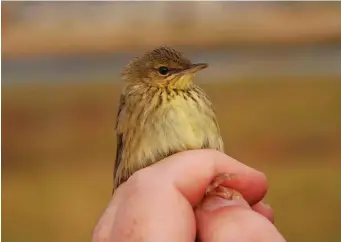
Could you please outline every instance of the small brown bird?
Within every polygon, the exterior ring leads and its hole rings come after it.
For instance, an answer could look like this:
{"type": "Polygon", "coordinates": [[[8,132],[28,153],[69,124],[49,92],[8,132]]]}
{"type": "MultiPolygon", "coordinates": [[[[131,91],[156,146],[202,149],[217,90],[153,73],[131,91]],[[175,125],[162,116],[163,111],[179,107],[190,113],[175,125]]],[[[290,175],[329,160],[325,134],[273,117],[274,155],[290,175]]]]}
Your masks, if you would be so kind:
{"type": "MultiPolygon", "coordinates": [[[[124,182],[136,171],[159,161],[168,156],[181,151],[208,148],[224,152],[223,143],[216,117],[211,101],[202,89],[193,83],[195,73],[209,66],[203,63],[193,64],[181,53],[169,47],[163,46],[146,53],[142,56],[134,59],[124,68],[122,76],[125,83],[120,100],[116,126],[117,136],[117,149],[114,174],[114,189],[124,182]]],[[[228,175],[218,176],[206,192],[214,192],[218,195],[227,196],[217,189],[225,179],[229,179],[228,175]]]]}

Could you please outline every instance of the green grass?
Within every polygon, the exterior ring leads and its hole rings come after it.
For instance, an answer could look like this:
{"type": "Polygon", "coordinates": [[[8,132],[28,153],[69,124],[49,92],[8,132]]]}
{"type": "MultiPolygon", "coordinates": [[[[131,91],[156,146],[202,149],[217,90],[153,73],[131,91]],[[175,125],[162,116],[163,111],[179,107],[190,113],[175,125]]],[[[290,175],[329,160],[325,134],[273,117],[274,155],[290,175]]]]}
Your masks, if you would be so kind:
{"type": "MultiPolygon", "coordinates": [[[[62,85],[2,86],[2,223],[3,241],[8,242],[18,241],[33,242],[89,241],[93,227],[110,198],[112,181],[111,172],[115,155],[115,144],[114,125],[118,98],[120,87],[114,84],[68,84],[62,85]]],[[[314,80],[296,79],[251,80],[213,85],[203,85],[214,102],[228,154],[266,173],[271,187],[266,200],[275,208],[276,224],[288,241],[331,242],[341,241],[340,223],[341,181],[341,111],[341,81],[327,78],[314,80]]]]}

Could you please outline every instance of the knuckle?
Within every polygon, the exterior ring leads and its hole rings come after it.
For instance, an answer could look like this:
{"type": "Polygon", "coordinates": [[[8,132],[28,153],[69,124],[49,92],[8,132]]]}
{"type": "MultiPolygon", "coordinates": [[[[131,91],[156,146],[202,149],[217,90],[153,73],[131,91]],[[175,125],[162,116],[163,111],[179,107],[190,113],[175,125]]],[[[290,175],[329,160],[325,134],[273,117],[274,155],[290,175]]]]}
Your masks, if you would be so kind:
{"type": "Polygon", "coordinates": [[[131,175],[127,181],[127,184],[133,185],[135,187],[141,188],[151,184],[152,182],[152,177],[153,177],[150,171],[150,167],[146,167],[135,172],[131,175]]]}
{"type": "Polygon", "coordinates": [[[92,236],[92,240],[90,241],[95,242],[103,242],[108,241],[108,235],[104,230],[102,227],[103,226],[97,226],[94,231],[92,236]]]}

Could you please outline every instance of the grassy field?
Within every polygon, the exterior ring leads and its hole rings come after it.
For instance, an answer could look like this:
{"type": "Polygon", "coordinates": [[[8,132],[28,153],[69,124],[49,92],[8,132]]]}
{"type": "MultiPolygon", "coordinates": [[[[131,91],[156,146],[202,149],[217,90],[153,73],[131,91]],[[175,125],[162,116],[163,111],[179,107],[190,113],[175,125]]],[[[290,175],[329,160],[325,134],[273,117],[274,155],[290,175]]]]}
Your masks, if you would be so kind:
{"type": "MultiPolygon", "coordinates": [[[[38,242],[42,241],[59,242],[71,242],[89,241],[93,227],[110,198],[112,185],[112,170],[115,153],[114,123],[120,87],[114,84],[104,83],[100,84],[31,85],[2,86],[2,239],[6,242],[38,242]]],[[[243,80],[222,84],[202,85],[213,99],[224,138],[227,153],[241,161],[265,172],[269,180],[270,188],[267,200],[274,208],[276,213],[276,224],[288,241],[331,242],[341,241],[341,233],[339,228],[341,223],[341,189],[341,85],[340,78],[330,79],[275,79],[270,80],[243,80]]]]}

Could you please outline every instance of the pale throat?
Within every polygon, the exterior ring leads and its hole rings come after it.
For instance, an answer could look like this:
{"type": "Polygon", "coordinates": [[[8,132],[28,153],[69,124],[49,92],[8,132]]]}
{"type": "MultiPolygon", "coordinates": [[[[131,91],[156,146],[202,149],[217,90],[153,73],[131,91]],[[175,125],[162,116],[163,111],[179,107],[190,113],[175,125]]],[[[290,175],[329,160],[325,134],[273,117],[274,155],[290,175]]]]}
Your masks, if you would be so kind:
{"type": "Polygon", "coordinates": [[[176,77],[171,78],[173,79],[168,80],[168,85],[170,88],[179,89],[188,89],[192,84],[193,86],[193,80],[194,74],[186,74],[176,77]]]}

